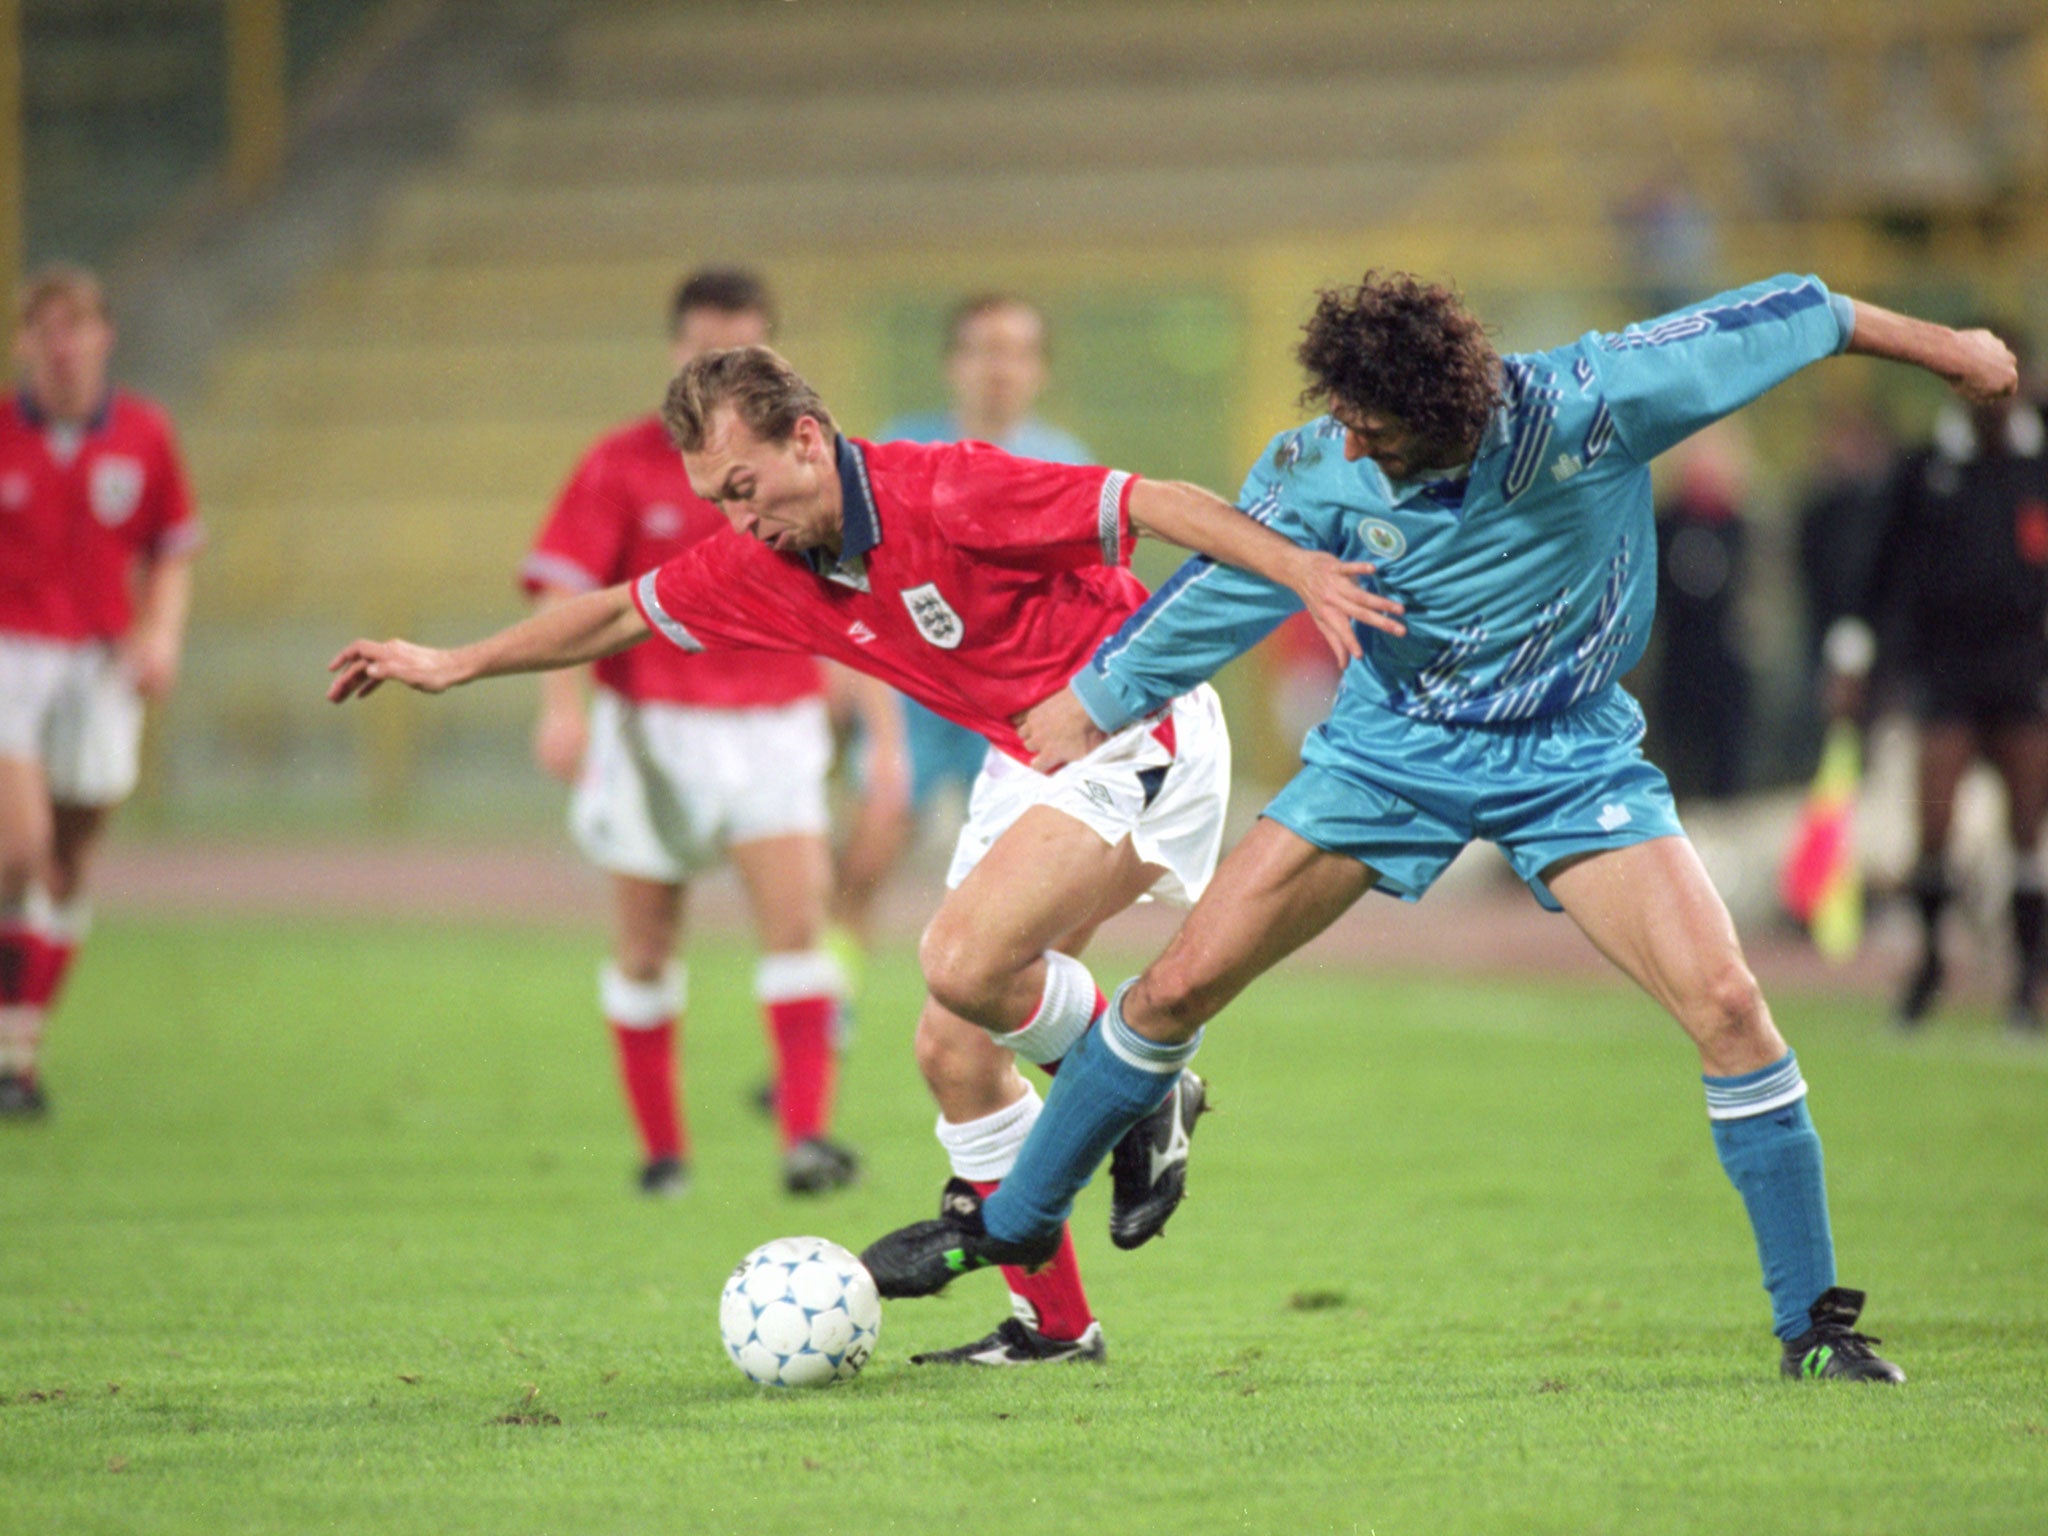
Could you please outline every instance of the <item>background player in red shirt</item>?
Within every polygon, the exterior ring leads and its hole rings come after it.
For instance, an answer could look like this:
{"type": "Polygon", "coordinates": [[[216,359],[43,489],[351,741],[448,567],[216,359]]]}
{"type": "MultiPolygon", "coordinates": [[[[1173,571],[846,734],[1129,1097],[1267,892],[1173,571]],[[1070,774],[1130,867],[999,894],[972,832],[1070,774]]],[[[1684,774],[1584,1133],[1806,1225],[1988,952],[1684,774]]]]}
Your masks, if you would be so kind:
{"type": "MultiPolygon", "coordinates": [[[[600,1000],[614,1039],[624,1091],[642,1143],[641,1189],[655,1195],[679,1194],[688,1184],[688,1139],[677,1088],[677,1027],[686,1003],[687,971],[675,961],[689,879],[727,856],[741,879],[761,951],[755,985],[778,1066],[773,1097],[784,1145],[784,1185],[793,1193],[820,1193],[853,1180],[857,1160],[828,1138],[844,985],[836,961],[820,946],[830,871],[825,784],[832,749],[818,661],[786,652],[731,650],[696,655],[657,645],[601,659],[594,668],[595,695],[586,714],[582,669],[543,674],[534,752],[545,771],[577,786],[569,821],[582,852],[612,877],[613,953],[600,978],[600,1000]]],[[[600,439],[578,464],[522,568],[522,583],[546,605],[637,577],[705,537],[733,537],[724,516],[695,495],[659,415],[650,414],[600,439]]],[[[670,341],[676,368],[706,350],[765,342],[774,320],[766,285],[745,271],[709,269],[688,276],[670,301],[670,341]]],[[[874,733],[895,725],[884,691],[875,686],[874,733]]]]}
{"type": "MultiPolygon", "coordinates": [[[[676,376],[665,413],[696,488],[748,538],[703,540],[640,580],[577,598],[473,645],[446,652],[399,641],[355,641],[332,661],[336,703],[394,679],[429,693],[480,677],[574,665],[622,650],[656,630],[687,651],[763,646],[836,658],[982,734],[996,749],[975,789],[944,900],[919,947],[929,995],[918,1024],[917,1060],[941,1109],[939,1136],[954,1166],[946,1204],[971,1209],[1003,1177],[1035,1120],[1040,1099],[1015,1069],[1015,1056],[1053,1067],[1104,1006],[1077,954],[1101,922],[1149,892],[1191,902],[1215,868],[1228,781],[1228,744],[1212,692],[1199,688],[1052,776],[1033,772],[1013,719],[1055,690],[1147,595],[1126,567],[1132,538],[1144,530],[1256,571],[1299,592],[1334,644],[1355,652],[1354,621],[1399,630],[1392,603],[1359,589],[1355,578],[1371,568],[1300,549],[1200,488],[1012,457],[986,445],[873,444],[841,438],[819,397],[771,351],[751,347],[701,356],[676,376]]],[[[1103,1356],[1065,1231],[1004,1269],[1020,1312],[984,1340],[927,1358],[1000,1364],[1103,1356]]],[[[1158,1231],[1178,1198],[1183,1155],[1115,1187],[1111,1233],[1129,1247],[1158,1231]]],[[[1162,1108],[1191,1123],[1201,1088],[1191,1075],[1162,1108]]]]}
{"type": "Polygon", "coordinates": [[[164,697],[176,678],[189,599],[189,561],[201,538],[167,415],[149,400],[108,387],[108,363],[116,337],[97,278],[80,268],[52,267],[30,278],[20,301],[15,350],[22,388],[0,408],[0,1115],[35,1116],[48,1107],[38,1076],[38,1051],[46,1019],[90,920],[85,890],[89,860],[110,813],[136,784],[144,700],[164,697]]]}

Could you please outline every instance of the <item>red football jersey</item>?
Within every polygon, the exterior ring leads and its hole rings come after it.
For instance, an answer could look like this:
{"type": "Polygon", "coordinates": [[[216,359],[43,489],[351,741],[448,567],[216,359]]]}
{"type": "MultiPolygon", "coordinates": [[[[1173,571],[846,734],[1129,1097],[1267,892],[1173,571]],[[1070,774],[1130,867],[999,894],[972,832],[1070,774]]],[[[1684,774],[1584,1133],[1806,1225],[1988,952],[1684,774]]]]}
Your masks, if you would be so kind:
{"type": "MultiPolygon", "coordinates": [[[[692,493],[682,462],[658,417],[648,417],[601,439],[578,465],[521,569],[522,585],[531,593],[544,586],[575,591],[597,590],[642,575],[708,537],[741,541],[717,507],[692,493]]],[[[822,693],[823,677],[816,659],[787,652],[733,649],[693,655],[669,646],[642,645],[596,662],[596,682],[635,702],[657,701],[713,708],[775,707],[822,693]]]]}
{"type": "Polygon", "coordinates": [[[1131,476],[1120,471],[1019,459],[986,444],[878,444],[841,438],[838,447],[843,517],[841,558],[782,555],[747,537],[704,542],[642,577],[633,598],[655,630],[686,651],[753,645],[828,656],[880,679],[1021,760],[1030,760],[1011,719],[1062,687],[1148,594],[1129,570],[1131,476]]]}
{"type": "Polygon", "coordinates": [[[111,640],[126,635],[133,618],[134,583],[140,561],[189,553],[202,539],[167,414],[152,401],[115,390],[95,417],[75,433],[51,426],[25,394],[16,394],[0,406],[0,632],[66,641],[111,640]]]}

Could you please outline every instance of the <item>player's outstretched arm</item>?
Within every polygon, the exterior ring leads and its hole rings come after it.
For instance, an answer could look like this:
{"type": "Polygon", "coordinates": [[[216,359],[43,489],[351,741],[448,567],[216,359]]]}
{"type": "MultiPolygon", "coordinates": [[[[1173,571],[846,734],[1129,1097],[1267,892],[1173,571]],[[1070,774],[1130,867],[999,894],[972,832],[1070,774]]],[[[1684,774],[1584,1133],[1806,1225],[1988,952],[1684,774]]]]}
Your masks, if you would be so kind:
{"type": "Polygon", "coordinates": [[[1974,404],[1985,404],[2011,396],[2018,387],[2017,359],[2007,344],[1987,329],[1960,330],[1897,313],[1854,298],[1855,328],[1845,352],[1913,364],[1942,377],[1961,398],[1974,404]]]}
{"type": "Polygon", "coordinates": [[[1294,591],[1340,662],[1363,654],[1352,623],[1361,623],[1397,636],[1405,633],[1400,602],[1360,587],[1357,578],[1375,573],[1372,564],[1342,561],[1327,551],[1299,546],[1205,489],[1188,483],[1141,480],[1131,488],[1130,515],[1134,524],[1144,531],[1294,591]]]}
{"type": "Polygon", "coordinates": [[[580,665],[624,649],[649,635],[648,624],[632,602],[629,585],[623,584],[558,603],[481,641],[449,651],[396,639],[380,642],[359,639],[342,650],[328,666],[335,676],[326,697],[336,704],[371,693],[385,681],[395,681],[425,693],[438,693],[478,678],[580,665]]]}

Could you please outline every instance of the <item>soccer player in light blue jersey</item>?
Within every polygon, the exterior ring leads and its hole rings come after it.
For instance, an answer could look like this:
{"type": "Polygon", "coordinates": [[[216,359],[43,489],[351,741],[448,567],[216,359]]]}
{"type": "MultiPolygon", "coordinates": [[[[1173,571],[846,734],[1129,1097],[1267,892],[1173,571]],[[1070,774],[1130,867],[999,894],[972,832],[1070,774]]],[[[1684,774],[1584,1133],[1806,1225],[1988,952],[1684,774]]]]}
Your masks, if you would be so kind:
{"type": "MultiPolygon", "coordinates": [[[[1664,776],[1641,755],[1642,714],[1616,680],[1642,653],[1653,611],[1656,567],[1648,462],[1816,360],[1844,351],[1901,361],[1936,372],[1971,403],[2009,396],[2018,384],[2013,354],[1989,331],[1955,331],[1831,293],[1817,278],[1783,277],[1737,290],[1657,320],[1541,353],[1499,356],[1453,292],[1406,277],[1368,275],[1359,287],[1322,292],[1299,353],[1324,416],[1276,438],[1246,479],[1242,508],[1299,543],[1376,567],[1367,584],[1405,607],[1405,634],[1360,633],[1330,718],[1306,739],[1303,768],[1234,851],[1161,958],[1121,988],[1101,1023],[1066,1055],[1045,1108],[1008,1180],[976,1213],[918,1224],[881,1239],[866,1256],[885,1295],[929,1294],[956,1273],[992,1262],[1028,1262],[1117,1138],[1170,1095],[1207,1022],[1257,976],[1324,928],[1370,888],[1417,900],[1470,840],[1495,841],[1544,906],[1570,914],[1596,946],[1674,1016],[1699,1048],[1714,1145],[1752,1220],[1786,1375],[1903,1381],[1855,1327],[1864,1295],[1837,1286],[1819,1140],[1805,1106],[1806,1085],[1744,960],[1732,922],[1680,826],[1664,776]]],[[[1065,690],[1027,715],[1021,732],[1046,768],[1159,707],[1268,634],[1295,604],[1260,579],[1196,559],[1131,617],[1065,690]]],[[[1159,1158],[1185,1157],[1185,1123],[1159,1158]]]]}

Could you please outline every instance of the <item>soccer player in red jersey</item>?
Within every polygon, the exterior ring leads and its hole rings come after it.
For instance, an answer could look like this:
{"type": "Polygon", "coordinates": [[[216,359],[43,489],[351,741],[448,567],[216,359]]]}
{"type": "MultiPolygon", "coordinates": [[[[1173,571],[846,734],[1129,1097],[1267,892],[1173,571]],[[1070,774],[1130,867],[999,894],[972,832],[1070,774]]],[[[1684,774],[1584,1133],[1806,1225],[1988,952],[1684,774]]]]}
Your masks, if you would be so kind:
{"type": "MultiPolygon", "coordinates": [[[[686,1003],[687,972],[675,959],[690,878],[727,857],[740,877],[761,949],[755,985],[778,1066],[773,1097],[782,1133],[784,1186],[800,1195],[835,1189],[855,1178],[854,1154],[828,1139],[844,987],[838,965],[820,944],[830,872],[825,785],[832,749],[819,662],[794,652],[733,649],[695,654],[651,645],[597,661],[589,709],[581,668],[543,674],[534,752],[545,771],[577,786],[569,820],[578,847],[611,878],[614,943],[598,989],[643,1154],[639,1187],[651,1195],[677,1195],[688,1185],[688,1137],[678,1091],[678,1028],[686,1003]]],[[[522,567],[522,583],[544,606],[637,577],[708,536],[733,536],[719,509],[695,495],[659,415],[650,414],[600,439],[580,461],[522,567]]],[[[676,368],[706,350],[765,342],[772,327],[772,300],[760,279],[744,271],[708,268],[685,279],[670,304],[671,351],[676,368]]],[[[870,734],[894,730],[896,712],[885,690],[872,683],[870,734]]]]}
{"type": "MultiPolygon", "coordinates": [[[[429,693],[485,676],[569,666],[615,653],[656,632],[688,652],[749,646],[824,655],[881,680],[985,737],[996,749],[975,788],[944,901],[923,935],[919,954],[929,992],[917,1033],[917,1059],[941,1110],[939,1136],[954,1166],[946,1204],[972,1210],[1006,1173],[1041,1106],[1014,1057],[1053,1068],[1104,1006],[1077,954],[1100,923],[1148,893],[1191,902],[1215,868],[1228,780],[1228,743],[1212,692],[1198,688],[1051,776],[1034,772],[1013,720],[1059,687],[1147,595],[1127,568],[1131,540],[1144,531],[1262,574],[1298,592],[1333,644],[1355,655],[1354,621],[1399,630],[1396,606],[1356,585],[1367,567],[1297,548],[1205,490],[1098,468],[1023,461],[986,445],[874,444],[840,437],[821,399],[776,354],[755,346],[699,356],[672,382],[665,414],[697,493],[718,504],[744,538],[704,540],[640,579],[579,597],[475,644],[447,652],[402,641],[355,641],[334,658],[329,698],[340,703],[392,679],[429,693]]],[[[1065,1233],[1055,1248],[1005,1272],[1020,1313],[978,1342],[925,1358],[995,1364],[1102,1358],[1103,1346],[1065,1233]]],[[[1140,1188],[1111,1225],[1143,1206],[1148,1237],[1173,1209],[1185,1160],[1163,1171],[1171,1197],[1140,1188]]],[[[1200,1083],[1162,1107],[1193,1120],[1200,1083]]]]}
{"type": "Polygon", "coordinates": [[[22,388],[0,407],[0,1116],[36,1116],[48,1108],[37,1065],[43,1029],[90,920],[85,885],[90,858],[113,808],[132,791],[137,777],[144,702],[167,695],[177,674],[189,597],[189,563],[201,537],[167,415],[148,399],[110,387],[107,368],[116,336],[96,277],[80,268],[52,267],[29,278],[20,301],[15,347],[22,388]]]}

